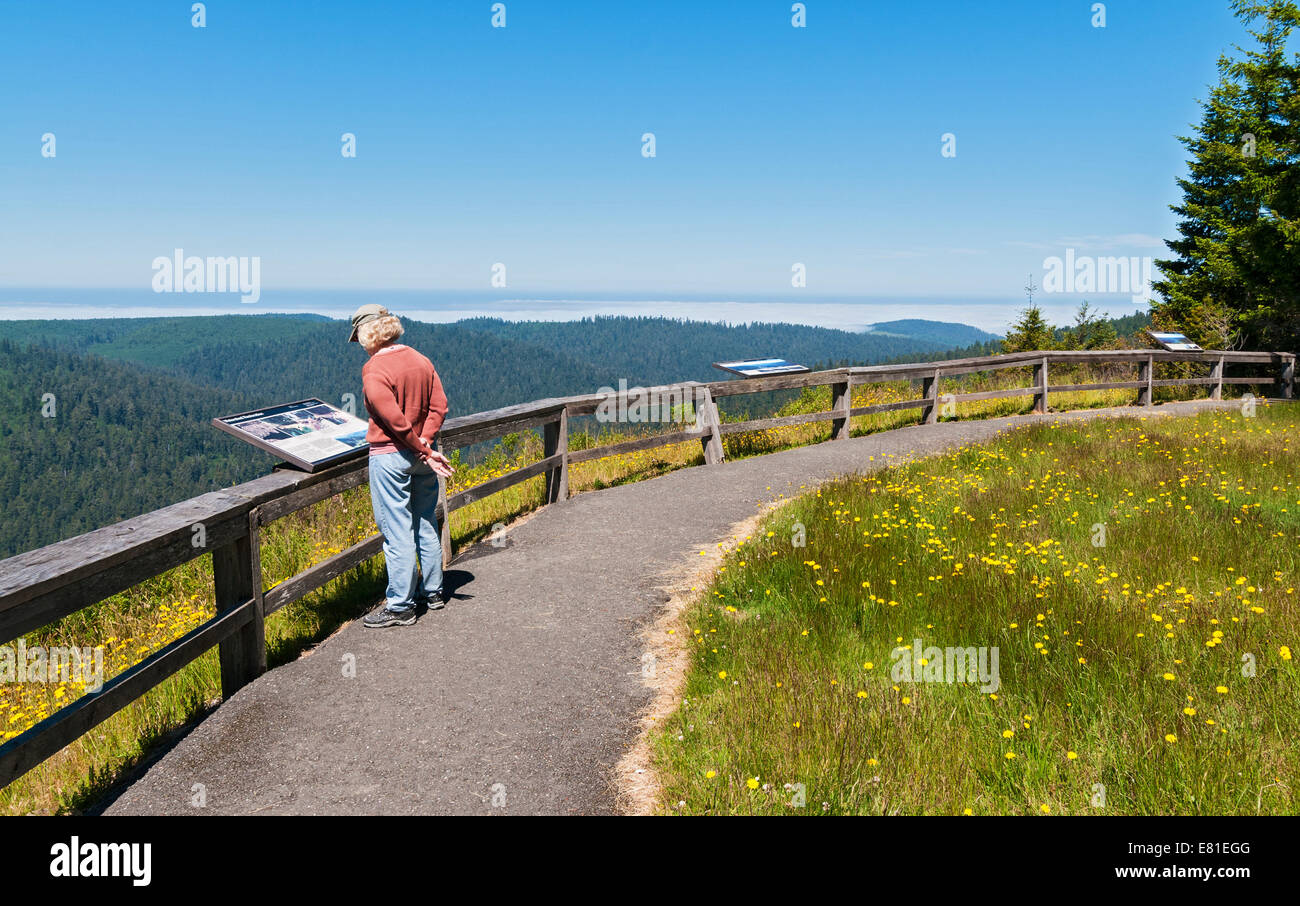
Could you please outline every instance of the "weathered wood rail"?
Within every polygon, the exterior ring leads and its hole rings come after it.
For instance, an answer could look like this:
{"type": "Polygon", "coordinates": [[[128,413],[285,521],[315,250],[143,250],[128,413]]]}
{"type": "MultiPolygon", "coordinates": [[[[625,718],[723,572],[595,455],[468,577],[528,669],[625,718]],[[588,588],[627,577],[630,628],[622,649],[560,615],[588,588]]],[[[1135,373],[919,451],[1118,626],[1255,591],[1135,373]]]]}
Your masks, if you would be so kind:
{"type": "MultiPolygon", "coordinates": [[[[1152,405],[1154,387],[1205,385],[1216,400],[1227,383],[1276,387],[1278,398],[1294,397],[1295,355],[1290,353],[1213,351],[1186,353],[1146,350],[1088,352],[1032,352],[925,363],[846,368],[810,373],[634,389],[619,402],[606,393],[541,400],[447,420],[437,440],[441,450],[461,448],[526,429],[542,429],[543,458],[478,486],[441,496],[438,506],[444,556],[450,560],[452,546],[446,514],[532,477],[545,476],[545,504],[567,499],[569,465],[669,444],[699,441],[707,466],[723,461],[722,436],[830,420],[832,439],[848,438],[853,417],[917,408],[923,423],[937,422],[941,404],[1032,395],[1035,411],[1046,411],[1049,392],[1134,388],[1139,405],[1152,405]],[[593,414],[632,397],[664,405],[662,412],[693,412],[694,420],[676,430],[589,449],[569,450],[568,419],[593,414]],[[832,408],[822,412],[722,423],[717,404],[719,397],[830,385],[832,408]],[[1010,368],[1033,368],[1030,386],[939,396],[941,378],[1010,368]],[[1051,364],[1136,363],[1139,379],[1053,386],[1047,380],[1051,364]],[[921,382],[920,398],[853,408],[854,386],[902,380],[921,382]],[[1157,363],[1209,363],[1209,377],[1154,379],[1157,363]],[[1225,366],[1267,365],[1273,370],[1266,376],[1224,376],[1225,366]]],[[[382,538],[376,534],[266,591],[260,563],[260,531],[269,523],[368,482],[367,461],[361,457],[313,474],[282,468],[256,480],[204,495],[0,562],[0,646],[205,554],[212,553],[216,616],[63,708],[0,747],[0,786],[6,785],[216,646],[219,651],[223,696],[229,696],[267,669],[264,618],[380,553],[382,538]]]]}

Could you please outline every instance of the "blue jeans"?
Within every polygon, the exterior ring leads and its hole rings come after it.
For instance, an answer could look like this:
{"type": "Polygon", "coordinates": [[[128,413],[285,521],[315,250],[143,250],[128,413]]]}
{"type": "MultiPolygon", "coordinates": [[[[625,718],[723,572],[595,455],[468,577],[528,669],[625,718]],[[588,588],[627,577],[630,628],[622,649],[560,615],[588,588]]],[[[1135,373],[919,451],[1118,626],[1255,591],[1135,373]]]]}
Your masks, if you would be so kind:
{"type": "Polygon", "coordinates": [[[414,452],[402,451],[371,456],[369,460],[369,480],[374,516],[383,538],[388,580],[386,602],[390,609],[403,609],[441,593],[443,580],[440,535],[435,512],[439,491],[439,478],[414,452]]]}

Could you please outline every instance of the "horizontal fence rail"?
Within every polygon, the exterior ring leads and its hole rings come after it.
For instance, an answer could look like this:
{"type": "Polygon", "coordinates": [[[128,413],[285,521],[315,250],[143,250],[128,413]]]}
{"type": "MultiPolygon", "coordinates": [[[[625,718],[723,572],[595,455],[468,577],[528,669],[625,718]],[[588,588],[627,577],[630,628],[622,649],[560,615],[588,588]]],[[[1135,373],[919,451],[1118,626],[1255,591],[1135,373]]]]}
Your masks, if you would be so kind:
{"type": "MultiPolygon", "coordinates": [[[[1039,351],[934,362],[862,367],[713,382],[689,382],[620,392],[624,399],[612,399],[608,393],[545,399],[446,420],[436,442],[444,453],[528,429],[542,429],[542,459],[448,496],[443,482],[437,509],[446,561],[452,554],[448,514],[523,481],[545,476],[544,504],[567,500],[569,465],[672,444],[699,442],[706,466],[723,462],[723,436],[829,421],[832,440],[849,438],[852,418],[916,408],[922,423],[936,423],[941,404],[1032,395],[1036,412],[1046,412],[1048,393],[1134,388],[1138,405],[1151,406],[1154,387],[1208,386],[1211,399],[1221,399],[1223,385],[1273,386],[1283,400],[1294,397],[1295,355],[1290,353],[1215,351],[1109,350],[1101,351],[1039,351]],[[676,430],[582,450],[569,450],[568,419],[601,414],[611,406],[624,405],[632,392],[644,400],[666,400],[695,419],[676,430]],[[719,398],[830,385],[831,409],[820,412],[723,423],[716,403],[719,398]],[[1047,381],[1050,365],[1125,363],[1139,366],[1139,380],[1053,385],[1047,381]],[[1032,381],[1025,387],[939,395],[941,379],[1010,368],[1031,369],[1032,381]],[[851,406],[855,386],[903,380],[921,382],[919,398],[858,407],[851,406]],[[1208,363],[1210,376],[1154,379],[1156,363],[1208,363]],[[1267,365],[1270,375],[1224,377],[1224,366],[1267,365]]],[[[368,482],[367,459],[363,456],[311,474],[278,466],[271,474],[0,561],[0,644],[5,644],[203,555],[212,553],[216,616],[0,746],[0,786],[5,786],[211,649],[218,647],[223,697],[228,697],[267,669],[264,618],[378,555],[383,537],[373,535],[267,590],[262,585],[260,530],[272,522],[368,482]]]]}

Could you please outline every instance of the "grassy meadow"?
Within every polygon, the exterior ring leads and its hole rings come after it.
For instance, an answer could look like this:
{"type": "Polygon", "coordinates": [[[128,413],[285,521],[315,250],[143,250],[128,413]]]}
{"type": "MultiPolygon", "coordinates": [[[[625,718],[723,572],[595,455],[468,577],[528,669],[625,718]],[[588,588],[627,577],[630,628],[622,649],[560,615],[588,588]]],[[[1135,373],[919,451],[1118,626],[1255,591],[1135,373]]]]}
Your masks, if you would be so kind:
{"type": "MultiPolygon", "coordinates": [[[[176,732],[220,700],[220,682],[215,649],[0,792],[0,814],[57,813],[83,809],[168,734],[176,732]]],[[[215,613],[210,556],[205,556],[26,636],[28,645],[105,646],[105,680],[117,674],[210,619],[215,613]]],[[[261,558],[268,589],[376,532],[364,486],[274,523],[263,531],[261,558]]],[[[271,667],[291,660],[367,609],[383,596],[383,562],[378,558],[272,615],[266,623],[271,667]]],[[[569,469],[571,494],[640,480],[704,462],[699,442],[695,441],[576,464],[569,469]]],[[[538,476],[454,512],[450,520],[454,547],[480,540],[542,504],[544,480],[538,476]]],[[[0,742],[12,739],[85,692],[78,684],[0,684],[0,742]]],[[[541,459],[541,437],[534,431],[507,436],[478,462],[462,462],[448,489],[454,494],[541,459]]],[[[724,446],[727,458],[754,456],[828,439],[828,422],[726,436],[724,446]]],[[[942,382],[940,394],[1029,384],[1028,374],[1005,371],[942,382]]],[[[1131,403],[1133,391],[1051,393],[1053,408],[1086,408],[1131,403]]],[[[1025,397],[958,404],[958,418],[979,418],[1027,412],[1032,401],[1025,397]]],[[[917,388],[903,381],[855,388],[854,406],[918,397],[917,388]]],[[[570,431],[570,448],[576,450],[626,440],[633,433],[607,424],[570,431]]],[[[917,422],[917,409],[854,418],[852,432],[861,435],[917,422]]],[[[829,387],[808,388],[781,407],[780,416],[828,409],[829,387]]],[[[743,420],[745,413],[729,409],[740,401],[723,400],[723,420],[743,420]]],[[[1053,375],[1061,383],[1082,381],[1081,375],[1053,375]]],[[[1160,390],[1156,399],[1181,398],[1160,390]]]]}
{"type": "Polygon", "coordinates": [[[1300,810],[1300,673],[1291,655],[1300,637],[1300,409],[1293,404],[1259,405],[1253,418],[1234,408],[1183,418],[1130,417],[1010,430],[989,443],[833,482],[780,508],[726,557],[713,582],[674,628],[693,648],[679,706],[651,738],[664,812],[702,814],[1292,814],[1300,810]],[[997,688],[945,672],[948,648],[998,649],[997,688]]]}

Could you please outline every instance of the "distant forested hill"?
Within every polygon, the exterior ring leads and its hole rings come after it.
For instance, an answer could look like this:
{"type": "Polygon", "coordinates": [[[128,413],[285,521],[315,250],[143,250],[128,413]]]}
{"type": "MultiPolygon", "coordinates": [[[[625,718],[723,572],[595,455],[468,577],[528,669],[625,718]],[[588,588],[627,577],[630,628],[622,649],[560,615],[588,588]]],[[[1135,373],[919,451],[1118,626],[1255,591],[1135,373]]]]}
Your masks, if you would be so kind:
{"type": "MultiPolygon", "coordinates": [[[[359,345],[346,343],[349,327],[344,321],[281,315],[260,315],[53,321],[0,322],[4,335],[23,343],[39,343],[155,368],[203,385],[241,393],[254,400],[251,406],[315,396],[337,404],[350,392],[361,406],[361,369],[367,357],[359,345]]],[[[560,350],[536,346],[451,325],[406,322],[405,341],[431,358],[445,385],[454,414],[460,415],[553,395],[591,392],[599,386],[594,368],[560,350]]]]}
{"type": "MultiPolygon", "coordinates": [[[[348,323],[314,316],[252,315],[203,317],[0,322],[0,558],[266,473],[274,459],[218,431],[209,424],[211,417],[312,395],[340,405],[349,392],[361,406],[360,373],[366,354],[346,341],[348,323]],[[45,393],[55,394],[57,416],[43,419],[40,401],[45,393]]],[[[430,356],[441,374],[455,416],[545,397],[594,392],[625,378],[632,385],[721,378],[711,362],[776,355],[812,366],[933,358],[950,354],[945,338],[966,339],[968,335],[934,322],[898,322],[893,330],[931,331],[925,338],[891,333],[856,333],[793,325],[731,326],[657,318],[599,318],[567,323],[512,323],[484,318],[449,324],[408,323],[404,341],[430,356]]],[[[739,398],[742,406],[759,407],[779,402],[779,394],[739,398]]]]}
{"type": "Polygon", "coordinates": [[[935,343],[945,348],[968,347],[990,342],[999,338],[995,335],[963,323],[940,322],[917,319],[904,319],[887,322],[880,322],[872,325],[872,333],[909,337],[916,340],[935,343]]]}
{"type": "Polygon", "coordinates": [[[0,557],[8,556],[266,473],[271,463],[267,456],[209,426],[212,415],[250,408],[246,399],[230,392],[194,385],[178,378],[91,356],[39,347],[23,348],[8,339],[0,339],[0,538],[0,557]]]}
{"type": "MultiPolygon", "coordinates": [[[[726,325],[661,318],[602,317],[570,322],[510,322],[482,317],[446,325],[406,321],[405,341],[430,357],[443,379],[455,414],[465,414],[543,397],[591,392],[625,378],[633,386],[719,378],[714,361],[779,356],[807,365],[871,364],[911,357],[924,357],[993,336],[966,326],[923,321],[893,322],[928,337],[920,338],[894,333],[859,333],[790,324],[726,325]]],[[[285,315],[0,322],[2,334],[21,343],[39,343],[160,369],[197,383],[252,395],[258,402],[315,396],[337,403],[346,392],[360,400],[360,371],[366,356],[356,344],[346,344],[347,322],[285,315]]]]}
{"type": "Polygon", "coordinates": [[[599,368],[604,384],[627,378],[631,383],[654,384],[686,380],[717,380],[720,375],[712,362],[777,356],[811,366],[817,363],[873,364],[905,356],[921,355],[993,337],[966,325],[941,325],[936,322],[897,322],[944,327],[962,327],[976,335],[973,339],[944,340],[871,332],[861,333],[792,324],[728,325],[663,318],[598,317],[566,322],[511,322],[487,318],[459,321],[463,327],[548,348],[561,349],[599,368]]]}
{"type": "MultiPolygon", "coordinates": [[[[431,358],[443,382],[453,415],[462,415],[548,396],[589,392],[597,386],[594,368],[562,352],[467,330],[459,326],[407,322],[403,341],[431,358]]],[[[199,383],[240,391],[266,401],[315,396],[337,404],[350,392],[361,407],[361,370],[367,357],[359,345],[346,343],[348,325],[333,322],[288,340],[226,339],[193,349],[188,357],[168,367],[171,371],[199,383]]]]}
{"type": "Polygon", "coordinates": [[[196,350],[220,342],[250,342],[265,343],[288,342],[320,331],[323,326],[337,323],[316,315],[275,315],[95,319],[77,320],[34,320],[0,321],[0,335],[23,345],[33,343],[81,352],[90,352],[105,358],[158,367],[184,366],[196,350]]]}

